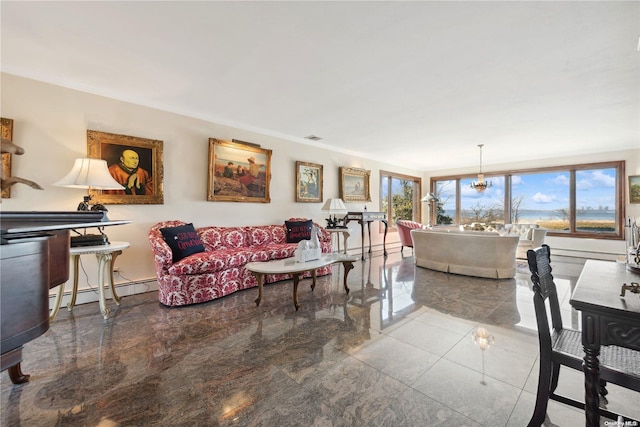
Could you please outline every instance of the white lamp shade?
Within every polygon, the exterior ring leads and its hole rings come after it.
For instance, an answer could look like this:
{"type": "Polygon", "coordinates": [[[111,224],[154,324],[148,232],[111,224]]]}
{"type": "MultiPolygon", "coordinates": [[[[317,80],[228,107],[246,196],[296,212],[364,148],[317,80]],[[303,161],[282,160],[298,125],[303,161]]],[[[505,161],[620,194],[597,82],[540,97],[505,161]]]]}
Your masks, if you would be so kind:
{"type": "Polygon", "coordinates": [[[123,186],[116,181],[111,175],[108,170],[106,161],[101,159],[87,158],[80,158],[75,160],[74,166],[68,174],[52,185],[74,188],[109,189],[123,189],[123,186]]]}
{"type": "Polygon", "coordinates": [[[430,202],[433,200],[437,200],[437,197],[432,193],[428,193],[428,194],[424,196],[421,200],[423,202],[430,202]]]}
{"type": "Polygon", "coordinates": [[[336,214],[347,213],[347,209],[344,203],[341,199],[337,199],[328,199],[322,207],[321,211],[336,214]]]}

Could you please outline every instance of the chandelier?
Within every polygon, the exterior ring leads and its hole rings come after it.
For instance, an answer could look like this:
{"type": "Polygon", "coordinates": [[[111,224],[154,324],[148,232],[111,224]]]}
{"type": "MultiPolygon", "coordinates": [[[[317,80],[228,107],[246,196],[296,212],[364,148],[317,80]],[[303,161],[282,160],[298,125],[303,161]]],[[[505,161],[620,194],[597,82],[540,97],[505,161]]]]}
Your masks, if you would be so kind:
{"type": "Polygon", "coordinates": [[[478,176],[478,180],[471,183],[470,187],[474,189],[478,192],[484,192],[487,188],[492,186],[492,181],[484,181],[484,176],[482,172],[482,148],[484,144],[478,144],[480,151],[480,168],[478,176]]]}

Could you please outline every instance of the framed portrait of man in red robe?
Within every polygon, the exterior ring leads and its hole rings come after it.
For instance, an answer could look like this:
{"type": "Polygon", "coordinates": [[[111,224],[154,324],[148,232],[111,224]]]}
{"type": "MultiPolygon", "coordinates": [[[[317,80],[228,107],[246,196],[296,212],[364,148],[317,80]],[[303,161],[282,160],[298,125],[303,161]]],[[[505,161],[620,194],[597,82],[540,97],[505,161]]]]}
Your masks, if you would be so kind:
{"type": "Polygon", "coordinates": [[[89,190],[89,194],[93,196],[93,203],[108,204],[163,204],[163,192],[162,188],[163,172],[162,158],[163,148],[163,141],[130,136],[87,130],[88,157],[106,160],[110,175],[122,185],[122,189],[114,190],[89,190]]]}

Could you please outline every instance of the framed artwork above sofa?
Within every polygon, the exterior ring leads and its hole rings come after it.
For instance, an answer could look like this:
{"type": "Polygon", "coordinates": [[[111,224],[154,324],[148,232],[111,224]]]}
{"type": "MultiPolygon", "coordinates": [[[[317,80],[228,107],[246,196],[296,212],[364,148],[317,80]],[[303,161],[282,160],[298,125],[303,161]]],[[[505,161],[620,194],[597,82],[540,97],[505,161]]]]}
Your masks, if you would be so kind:
{"type": "Polygon", "coordinates": [[[208,186],[207,201],[253,202],[270,203],[271,154],[273,150],[261,148],[259,145],[235,140],[227,141],[210,138],[209,145],[208,186]]]}
{"type": "Polygon", "coordinates": [[[321,203],[323,200],[323,165],[299,161],[296,161],[296,189],[295,202],[308,202],[321,203]]]}

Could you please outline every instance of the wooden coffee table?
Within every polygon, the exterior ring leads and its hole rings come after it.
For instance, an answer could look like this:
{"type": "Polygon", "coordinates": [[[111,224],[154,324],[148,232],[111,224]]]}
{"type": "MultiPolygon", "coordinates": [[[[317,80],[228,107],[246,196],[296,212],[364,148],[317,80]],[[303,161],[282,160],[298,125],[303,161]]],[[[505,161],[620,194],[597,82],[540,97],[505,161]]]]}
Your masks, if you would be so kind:
{"type": "Polygon", "coordinates": [[[262,294],[264,278],[265,274],[291,274],[293,278],[293,297],[294,305],[297,311],[299,307],[297,296],[297,291],[300,278],[305,272],[311,272],[313,280],[311,287],[313,292],[316,284],[316,273],[317,269],[337,263],[342,263],[345,269],[343,284],[346,293],[350,293],[347,284],[347,277],[350,270],[354,267],[353,263],[357,261],[357,257],[341,254],[336,254],[324,255],[319,259],[306,262],[296,262],[293,257],[289,258],[264,262],[252,262],[245,265],[246,269],[250,271],[255,277],[258,283],[258,297],[255,301],[257,306],[259,306],[262,298],[262,294]]]}

